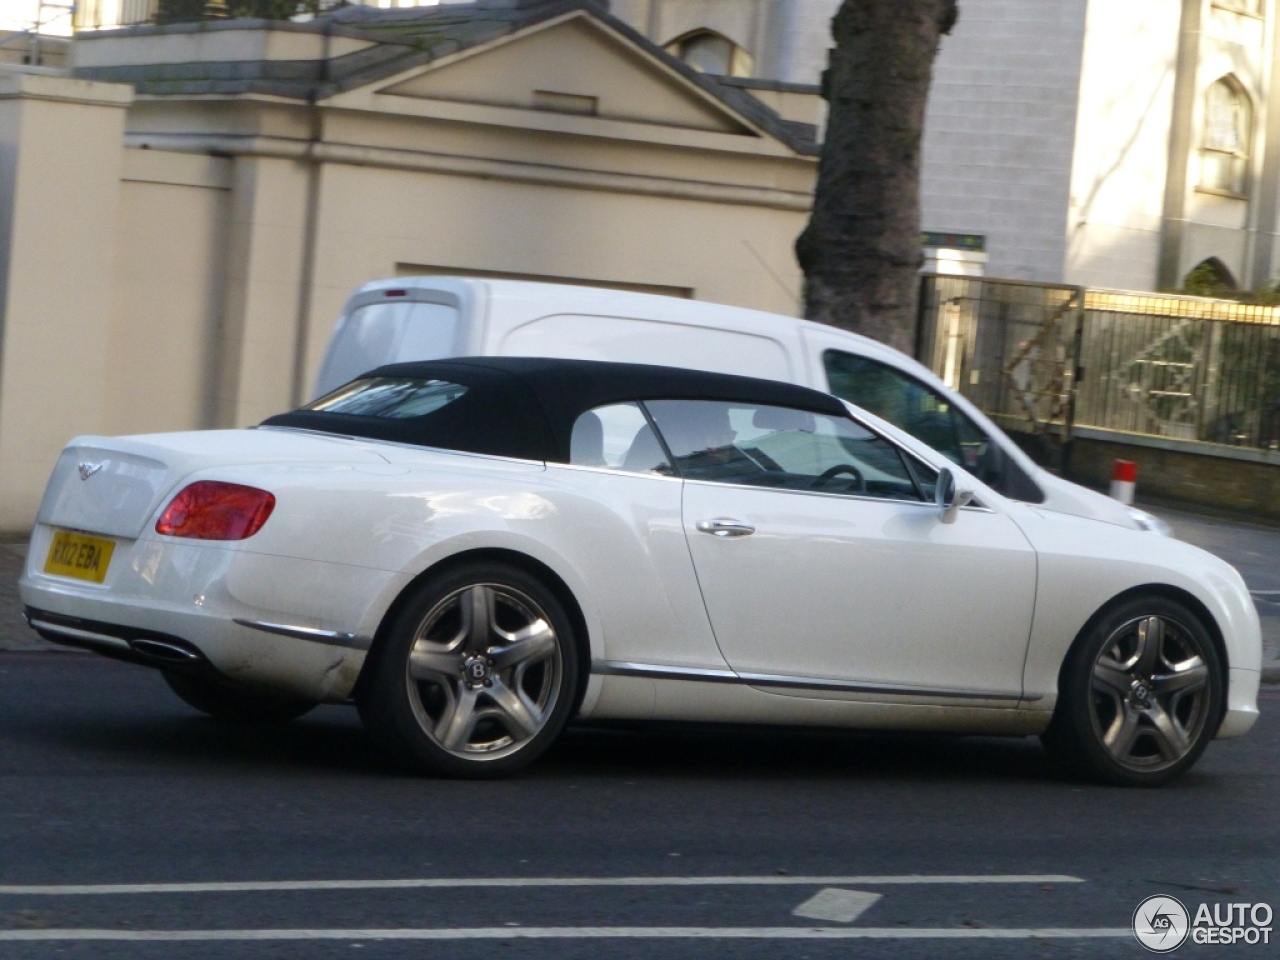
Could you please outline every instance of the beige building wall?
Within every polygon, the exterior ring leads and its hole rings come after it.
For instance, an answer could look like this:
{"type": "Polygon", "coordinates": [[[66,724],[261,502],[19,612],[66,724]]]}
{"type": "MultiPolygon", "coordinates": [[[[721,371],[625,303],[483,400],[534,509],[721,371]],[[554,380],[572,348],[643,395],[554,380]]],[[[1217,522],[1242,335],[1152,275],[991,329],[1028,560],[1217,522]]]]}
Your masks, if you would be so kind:
{"type": "Polygon", "coordinates": [[[231,160],[146,150],[126,150],[121,184],[107,367],[112,372],[105,393],[102,431],[109,433],[141,433],[214,426],[217,421],[214,402],[219,356],[218,336],[224,309],[230,227],[231,160]]]}
{"type": "Polygon", "coordinates": [[[62,445],[74,434],[105,429],[106,392],[115,374],[108,363],[111,330],[110,309],[116,266],[116,239],[123,158],[122,131],[132,91],[126,87],[41,75],[0,73],[0,530],[21,529],[31,522],[50,470],[62,445]]]}
{"type": "Polygon", "coordinates": [[[255,424],[271,414],[292,408],[298,398],[300,327],[304,288],[304,249],[308,220],[308,165],[297,159],[241,156],[234,159],[224,320],[218,336],[219,363],[214,420],[217,426],[240,427],[255,424]]]}

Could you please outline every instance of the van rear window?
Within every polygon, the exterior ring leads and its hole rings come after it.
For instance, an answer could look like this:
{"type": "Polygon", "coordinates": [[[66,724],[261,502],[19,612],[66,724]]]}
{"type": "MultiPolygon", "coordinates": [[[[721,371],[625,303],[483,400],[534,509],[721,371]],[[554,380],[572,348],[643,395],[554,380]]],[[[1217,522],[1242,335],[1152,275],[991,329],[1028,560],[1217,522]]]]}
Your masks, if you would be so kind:
{"type": "Polygon", "coordinates": [[[357,380],[315,401],[302,409],[379,418],[402,419],[424,416],[442,408],[465,394],[468,387],[446,381],[411,378],[379,377],[357,380]]]}
{"type": "MultiPolygon", "coordinates": [[[[396,299],[381,299],[358,307],[340,320],[331,340],[322,369],[316,383],[316,394],[326,393],[366,372],[389,363],[440,358],[456,354],[455,343],[458,326],[458,309],[443,304],[396,299]]],[[[380,294],[384,298],[406,291],[391,291],[380,294]]]]}

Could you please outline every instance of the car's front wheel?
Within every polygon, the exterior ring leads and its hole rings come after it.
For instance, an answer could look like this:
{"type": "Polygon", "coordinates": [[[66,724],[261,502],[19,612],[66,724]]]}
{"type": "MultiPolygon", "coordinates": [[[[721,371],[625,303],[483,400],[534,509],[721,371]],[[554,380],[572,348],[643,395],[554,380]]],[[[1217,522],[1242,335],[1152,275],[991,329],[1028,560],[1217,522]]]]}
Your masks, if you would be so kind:
{"type": "Polygon", "coordinates": [[[1080,637],[1064,663],[1060,679],[1059,699],[1054,719],[1044,738],[1047,747],[1080,771],[1102,781],[1125,786],[1156,786],[1174,779],[1194,764],[1215,734],[1222,712],[1224,693],[1223,669],[1215,646],[1202,620],[1184,605],[1166,597],[1150,596],[1130,600],[1106,612],[1080,637]]]}
{"type": "Polygon", "coordinates": [[[375,740],[395,757],[432,772],[455,777],[495,777],[515,772],[546,750],[562,730],[573,707],[578,680],[578,664],[572,625],[556,595],[535,576],[507,564],[485,563],[458,567],[428,579],[390,622],[368,664],[356,698],[361,717],[375,740]]]}

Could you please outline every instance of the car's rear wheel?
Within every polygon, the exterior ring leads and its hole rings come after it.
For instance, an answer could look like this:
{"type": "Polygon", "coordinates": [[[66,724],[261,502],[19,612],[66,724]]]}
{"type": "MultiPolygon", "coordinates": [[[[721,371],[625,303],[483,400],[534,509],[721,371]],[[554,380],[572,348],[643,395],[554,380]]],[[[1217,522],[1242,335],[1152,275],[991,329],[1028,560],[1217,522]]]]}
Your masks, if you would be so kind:
{"type": "Polygon", "coordinates": [[[1124,786],[1156,786],[1172,780],[1194,764],[1215,734],[1222,714],[1224,691],[1223,671],[1217,650],[1202,620],[1183,604],[1159,595],[1132,599],[1105,613],[1079,638],[1063,666],[1056,714],[1044,739],[1048,748],[1088,777],[1124,786]]]}
{"type": "Polygon", "coordinates": [[[495,777],[512,773],[545,752],[564,727],[574,703],[579,675],[573,628],[558,598],[540,580],[517,567],[487,562],[455,568],[426,580],[389,625],[372,654],[356,699],[362,717],[372,736],[393,756],[416,767],[452,777],[495,777]]]}
{"type": "Polygon", "coordinates": [[[187,673],[165,670],[163,676],[171,690],[188,705],[220,721],[246,725],[272,725],[286,723],[308,712],[316,706],[314,702],[275,695],[233,684],[214,676],[187,673]]]}

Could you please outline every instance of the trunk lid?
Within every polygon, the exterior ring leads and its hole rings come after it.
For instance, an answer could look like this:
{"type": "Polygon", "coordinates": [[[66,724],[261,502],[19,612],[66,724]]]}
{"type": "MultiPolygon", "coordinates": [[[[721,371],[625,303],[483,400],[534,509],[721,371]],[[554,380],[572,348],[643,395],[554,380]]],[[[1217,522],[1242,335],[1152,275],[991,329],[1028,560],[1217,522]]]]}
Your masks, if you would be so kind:
{"type": "Polygon", "coordinates": [[[40,523],[121,538],[136,539],[158,507],[188,475],[211,467],[253,464],[384,464],[386,460],[361,441],[283,430],[266,429],[207,431],[125,437],[84,436],[75,438],[62,452],[45,492],[37,518],[40,523]]]}

